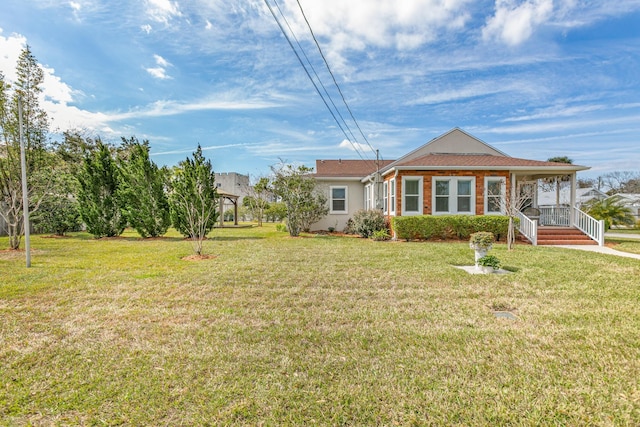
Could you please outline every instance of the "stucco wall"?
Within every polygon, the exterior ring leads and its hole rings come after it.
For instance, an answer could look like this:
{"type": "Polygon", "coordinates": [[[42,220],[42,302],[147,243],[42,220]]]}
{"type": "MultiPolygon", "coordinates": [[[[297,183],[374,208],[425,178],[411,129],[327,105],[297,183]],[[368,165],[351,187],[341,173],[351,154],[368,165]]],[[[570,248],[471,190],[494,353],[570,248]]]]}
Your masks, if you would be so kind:
{"type": "Polygon", "coordinates": [[[363,209],[364,205],[364,185],[358,181],[322,181],[318,183],[318,190],[322,191],[330,203],[330,186],[347,186],[347,213],[343,214],[329,214],[310,228],[313,230],[328,230],[331,226],[337,231],[342,231],[346,226],[348,219],[352,217],[357,210],[363,209]]]}

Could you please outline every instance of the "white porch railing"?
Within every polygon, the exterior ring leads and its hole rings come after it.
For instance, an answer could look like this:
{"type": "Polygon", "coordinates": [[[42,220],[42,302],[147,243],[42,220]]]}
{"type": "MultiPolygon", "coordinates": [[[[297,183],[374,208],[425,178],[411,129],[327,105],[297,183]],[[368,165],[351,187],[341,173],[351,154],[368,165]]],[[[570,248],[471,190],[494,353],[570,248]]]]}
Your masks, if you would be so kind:
{"type": "Polygon", "coordinates": [[[571,227],[571,212],[569,207],[539,207],[540,216],[539,225],[554,226],[571,227]]]}
{"type": "Polygon", "coordinates": [[[518,211],[517,216],[519,219],[519,225],[518,229],[534,246],[537,245],[537,229],[538,225],[537,221],[531,219],[522,213],[523,212],[518,211]]]}
{"type": "Polygon", "coordinates": [[[604,246],[604,220],[597,220],[584,212],[576,208],[573,208],[574,218],[573,225],[582,231],[598,243],[599,246],[604,246]]]}

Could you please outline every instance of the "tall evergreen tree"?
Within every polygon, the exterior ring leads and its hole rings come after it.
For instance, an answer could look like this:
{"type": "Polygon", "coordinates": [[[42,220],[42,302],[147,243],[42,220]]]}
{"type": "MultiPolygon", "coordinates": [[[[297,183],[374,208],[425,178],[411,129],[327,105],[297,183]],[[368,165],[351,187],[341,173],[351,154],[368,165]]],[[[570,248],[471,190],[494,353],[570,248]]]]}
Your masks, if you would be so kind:
{"type": "Polygon", "coordinates": [[[22,186],[20,152],[19,99],[22,105],[23,133],[27,171],[27,187],[30,211],[35,213],[49,190],[53,171],[55,167],[52,156],[46,150],[46,141],[48,130],[47,115],[39,105],[39,98],[44,80],[44,73],[27,45],[20,54],[16,68],[18,79],[12,86],[6,82],[4,76],[0,73],[0,215],[6,223],[12,249],[17,249],[24,231],[22,186]]]}
{"type": "Polygon", "coordinates": [[[149,140],[144,140],[141,144],[134,136],[129,139],[122,138],[123,144],[119,161],[121,180],[119,190],[119,198],[123,204],[122,209],[123,214],[129,225],[135,228],[142,237],[156,237],[165,234],[171,223],[170,219],[168,199],[165,190],[167,179],[167,171],[158,167],[149,157],[149,140]]]}
{"type": "Polygon", "coordinates": [[[188,158],[181,162],[175,170],[171,181],[169,198],[172,222],[175,228],[185,236],[193,240],[195,254],[202,255],[203,241],[206,236],[213,228],[218,217],[218,205],[219,201],[215,181],[215,175],[210,161],[204,158],[200,144],[197,148],[192,158],[188,158]]]}
{"type": "Polygon", "coordinates": [[[126,225],[126,221],[121,211],[122,206],[118,197],[119,177],[117,162],[112,153],[109,146],[98,139],[95,150],[85,153],[83,168],[79,175],[80,190],[79,195],[80,214],[89,232],[97,238],[118,236],[122,233],[126,225]]]}

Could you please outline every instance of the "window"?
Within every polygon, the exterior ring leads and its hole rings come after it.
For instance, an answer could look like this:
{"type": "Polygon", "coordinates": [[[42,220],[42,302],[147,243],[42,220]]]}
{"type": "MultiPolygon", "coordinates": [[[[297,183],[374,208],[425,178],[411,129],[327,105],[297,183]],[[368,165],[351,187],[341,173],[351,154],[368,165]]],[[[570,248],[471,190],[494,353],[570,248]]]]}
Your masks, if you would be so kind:
{"type": "Polygon", "coordinates": [[[388,214],[389,207],[388,206],[388,183],[386,180],[383,184],[383,212],[385,215],[388,214]]]}
{"type": "Polygon", "coordinates": [[[504,214],[505,208],[505,199],[506,179],[503,177],[485,177],[485,214],[504,214]]]}
{"type": "Polygon", "coordinates": [[[391,215],[395,215],[396,208],[396,204],[395,189],[396,189],[395,184],[396,183],[395,179],[393,179],[389,181],[389,212],[391,215]]]}
{"type": "Polygon", "coordinates": [[[331,186],[330,189],[330,213],[347,213],[347,187],[343,187],[331,186]]]}
{"type": "Polygon", "coordinates": [[[475,214],[475,177],[436,177],[433,181],[433,198],[434,214],[475,214]]]}
{"type": "Polygon", "coordinates": [[[418,215],[422,214],[422,184],[423,180],[422,177],[403,177],[402,215],[418,215]]]}

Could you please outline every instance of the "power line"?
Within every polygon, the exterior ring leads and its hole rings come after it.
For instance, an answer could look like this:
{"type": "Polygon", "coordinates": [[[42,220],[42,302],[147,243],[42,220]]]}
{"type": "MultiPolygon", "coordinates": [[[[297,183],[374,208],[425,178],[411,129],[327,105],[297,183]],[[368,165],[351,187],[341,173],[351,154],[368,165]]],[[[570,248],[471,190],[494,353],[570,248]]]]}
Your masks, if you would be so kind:
{"type": "Polygon", "coordinates": [[[309,30],[317,48],[329,73],[330,74],[337,89],[341,97],[343,102],[349,113],[352,119],[359,131],[365,141],[373,153],[377,153],[376,151],[369,142],[357,121],[342,92],[333,72],[332,71],[315,35],[303,9],[301,5],[299,0],[296,0],[300,10],[309,30]]]}
{"type": "MultiPolygon", "coordinates": [[[[296,36],[290,24],[276,0],[274,2],[279,11],[291,34],[314,74],[318,82],[322,88],[325,94],[331,103],[335,111],[340,118],[347,129],[352,138],[355,140],[356,138],[351,129],[337,107],[322,80],[316,71],[316,70],[300,42],[296,36]]],[[[346,134],[347,138],[349,140],[348,136],[346,134]]],[[[356,149],[355,145],[353,149],[356,149]]]]}
{"type": "MultiPolygon", "coordinates": [[[[268,0],[264,1],[277,24],[303,68],[308,77],[338,126],[344,135],[346,139],[352,146],[361,159],[367,161],[372,161],[364,158],[359,148],[351,139],[357,141],[357,139],[351,130],[338,109],[312,64],[305,52],[304,49],[296,37],[284,14],[278,5],[277,0],[273,0],[284,21],[287,25],[301,52],[302,52],[327,96],[334,108],[335,112],[329,105],[323,94],[320,90],[316,82],[311,75],[300,55],[296,49],[289,35],[285,30],[268,0]],[[336,116],[336,112],[342,120],[342,125],[336,116]],[[351,135],[351,138],[349,136],[345,130],[345,126],[351,135]]],[[[356,126],[360,129],[360,133],[364,135],[356,121],[356,126]]],[[[353,115],[347,104],[347,106],[347,107],[353,119],[353,115]]],[[[340,91],[344,103],[346,104],[344,97],[340,91]]],[[[368,141],[366,143],[372,148],[368,141]]],[[[335,78],[332,74],[336,86],[335,78]]]]}

